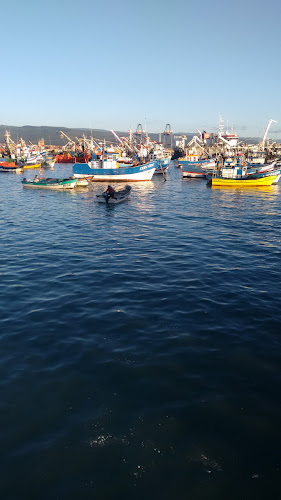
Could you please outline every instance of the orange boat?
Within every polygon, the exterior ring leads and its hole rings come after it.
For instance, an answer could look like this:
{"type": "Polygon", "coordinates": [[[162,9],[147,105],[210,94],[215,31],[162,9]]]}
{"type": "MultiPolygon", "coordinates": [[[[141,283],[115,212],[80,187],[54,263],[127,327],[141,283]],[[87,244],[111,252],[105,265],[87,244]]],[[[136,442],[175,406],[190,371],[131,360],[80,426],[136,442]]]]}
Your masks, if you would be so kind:
{"type": "Polygon", "coordinates": [[[90,154],[81,154],[81,153],[76,156],[69,153],[63,153],[56,155],[54,158],[56,159],[56,163],[87,163],[89,160],[91,156],[90,154]]]}
{"type": "Polygon", "coordinates": [[[7,167],[15,167],[17,166],[15,162],[6,161],[4,162],[0,162],[0,166],[7,167]]]}

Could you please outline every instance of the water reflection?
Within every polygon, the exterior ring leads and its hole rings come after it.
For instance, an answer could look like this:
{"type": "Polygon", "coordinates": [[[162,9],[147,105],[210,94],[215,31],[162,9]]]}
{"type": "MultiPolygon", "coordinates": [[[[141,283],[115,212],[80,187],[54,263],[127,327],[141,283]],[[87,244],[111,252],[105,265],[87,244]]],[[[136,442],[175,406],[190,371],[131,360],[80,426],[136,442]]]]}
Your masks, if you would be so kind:
{"type": "Polygon", "coordinates": [[[220,191],[233,192],[241,194],[245,196],[252,195],[272,196],[276,196],[280,191],[280,186],[276,185],[271,185],[273,186],[262,186],[258,187],[250,186],[241,187],[225,186],[212,186],[211,189],[213,191],[220,191]]]}

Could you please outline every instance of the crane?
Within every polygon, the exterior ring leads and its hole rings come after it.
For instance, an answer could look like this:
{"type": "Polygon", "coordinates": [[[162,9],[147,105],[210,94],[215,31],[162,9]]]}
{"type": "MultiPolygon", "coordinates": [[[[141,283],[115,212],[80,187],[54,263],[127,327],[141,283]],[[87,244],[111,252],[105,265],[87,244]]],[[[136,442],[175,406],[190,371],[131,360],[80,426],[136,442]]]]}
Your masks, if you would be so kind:
{"type": "Polygon", "coordinates": [[[193,137],[189,143],[188,142],[187,146],[192,146],[200,148],[210,159],[211,157],[211,155],[206,151],[205,150],[200,143],[200,138],[196,137],[198,136],[193,136],[193,137]]]}
{"type": "Polygon", "coordinates": [[[272,123],[277,123],[277,121],[272,119],[271,118],[268,122],[267,128],[266,129],[261,143],[262,149],[264,152],[265,142],[266,138],[270,127],[272,123]]]}
{"type": "Polygon", "coordinates": [[[83,149],[79,146],[72,140],[62,131],[60,131],[61,137],[65,137],[70,143],[74,145],[76,149],[81,150],[79,151],[83,152],[83,149]]]}
{"type": "Polygon", "coordinates": [[[142,135],[144,132],[143,128],[141,124],[138,124],[137,127],[135,134],[138,135],[142,135]]]}
{"type": "Polygon", "coordinates": [[[164,131],[164,135],[172,135],[173,131],[171,130],[171,126],[170,124],[166,124],[165,130],[164,131]]]}

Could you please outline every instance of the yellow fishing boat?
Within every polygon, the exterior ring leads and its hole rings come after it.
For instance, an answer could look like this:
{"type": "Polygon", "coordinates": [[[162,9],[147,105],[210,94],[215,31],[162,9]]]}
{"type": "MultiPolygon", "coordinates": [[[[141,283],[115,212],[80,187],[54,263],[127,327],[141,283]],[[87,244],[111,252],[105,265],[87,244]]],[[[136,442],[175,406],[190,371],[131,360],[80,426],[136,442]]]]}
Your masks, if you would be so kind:
{"type": "Polygon", "coordinates": [[[25,164],[23,167],[24,170],[29,169],[37,169],[41,168],[41,163],[37,163],[39,164],[25,164]]]}
{"type": "Polygon", "coordinates": [[[211,178],[211,185],[215,187],[219,186],[220,187],[251,187],[266,186],[270,186],[277,183],[280,177],[280,173],[272,175],[266,175],[261,177],[255,178],[242,178],[238,179],[219,177],[220,176],[211,178]]]}

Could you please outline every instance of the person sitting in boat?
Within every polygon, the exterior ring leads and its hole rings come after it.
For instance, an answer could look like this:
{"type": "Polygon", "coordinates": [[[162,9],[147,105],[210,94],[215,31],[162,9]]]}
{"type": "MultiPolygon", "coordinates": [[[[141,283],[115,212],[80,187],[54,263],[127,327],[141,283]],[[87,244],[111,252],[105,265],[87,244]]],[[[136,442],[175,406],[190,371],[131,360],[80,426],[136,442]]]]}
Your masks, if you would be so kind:
{"type": "Polygon", "coordinates": [[[39,182],[39,178],[37,174],[36,174],[34,178],[34,182],[39,182]]]}
{"type": "Polygon", "coordinates": [[[105,192],[108,197],[110,197],[115,198],[115,194],[116,192],[112,186],[108,185],[108,187],[106,191],[105,192]]]}

